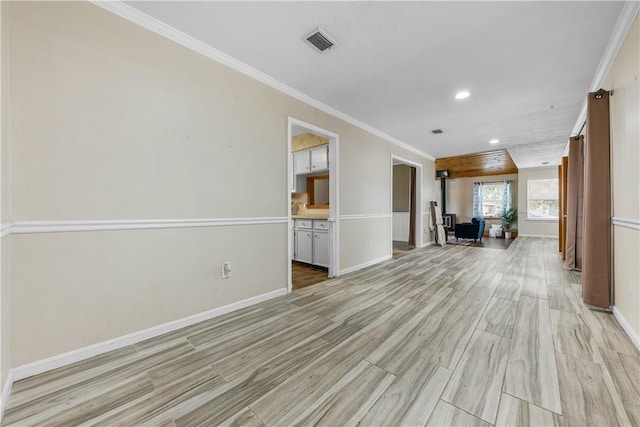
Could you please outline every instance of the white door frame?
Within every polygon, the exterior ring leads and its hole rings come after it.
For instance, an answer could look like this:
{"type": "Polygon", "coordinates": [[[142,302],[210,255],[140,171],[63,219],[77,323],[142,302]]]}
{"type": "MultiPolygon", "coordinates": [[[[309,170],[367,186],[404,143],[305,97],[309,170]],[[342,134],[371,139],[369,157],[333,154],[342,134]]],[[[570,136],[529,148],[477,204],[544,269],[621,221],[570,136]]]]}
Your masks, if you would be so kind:
{"type": "Polygon", "coordinates": [[[312,133],[325,137],[329,140],[329,172],[330,180],[329,184],[330,190],[329,237],[329,250],[330,252],[328,277],[339,277],[339,185],[338,160],[339,136],[340,135],[290,116],[287,119],[287,166],[288,175],[287,196],[287,239],[288,255],[287,259],[288,275],[288,281],[287,286],[289,294],[292,290],[292,279],[291,275],[292,267],[293,248],[291,246],[291,231],[293,224],[291,216],[291,189],[293,185],[294,174],[291,150],[292,146],[292,127],[295,125],[308,129],[312,133]]]}
{"type": "Polygon", "coordinates": [[[416,210],[415,239],[417,248],[423,247],[423,197],[422,193],[423,181],[423,165],[396,155],[392,154],[390,163],[391,167],[390,174],[391,181],[390,192],[390,212],[392,224],[391,224],[390,247],[390,253],[393,254],[393,170],[394,162],[408,165],[416,168],[416,210]]]}

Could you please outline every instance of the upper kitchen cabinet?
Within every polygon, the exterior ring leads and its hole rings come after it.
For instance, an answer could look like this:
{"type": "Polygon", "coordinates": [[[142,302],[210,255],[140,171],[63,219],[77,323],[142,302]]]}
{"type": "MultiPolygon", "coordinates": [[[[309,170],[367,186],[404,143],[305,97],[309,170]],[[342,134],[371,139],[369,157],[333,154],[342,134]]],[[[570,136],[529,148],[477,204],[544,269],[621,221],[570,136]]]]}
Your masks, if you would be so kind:
{"type": "Polygon", "coordinates": [[[328,170],[329,166],[328,145],[325,145],[317,147],[311,149],[303,150],[293,153],[294,165],[294,170],[296,175],[313,173],[328,170]]]}
{"type": "Polygon", "coordinates": [[[328,146],[322,146],[311,150],[311,171],[315,172],[329,169],[328,155],[328,151],[329,147],[328,146]]]}

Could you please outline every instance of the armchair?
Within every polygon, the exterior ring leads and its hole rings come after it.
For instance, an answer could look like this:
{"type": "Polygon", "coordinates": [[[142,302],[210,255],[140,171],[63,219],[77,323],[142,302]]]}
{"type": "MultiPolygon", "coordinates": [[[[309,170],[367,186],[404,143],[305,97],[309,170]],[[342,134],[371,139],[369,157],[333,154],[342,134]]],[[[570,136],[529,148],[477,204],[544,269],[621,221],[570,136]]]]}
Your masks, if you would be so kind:
{"type": "Polygon", "coordinates": [[[480,242],[484,233],[485,225],[485,219],[480,219],[472,218],[472,223],[466,223],[456,224],[455,229],[455,235],[456,239],[461,238],[474,239],[475,243],[479,238],[480,242]]]}

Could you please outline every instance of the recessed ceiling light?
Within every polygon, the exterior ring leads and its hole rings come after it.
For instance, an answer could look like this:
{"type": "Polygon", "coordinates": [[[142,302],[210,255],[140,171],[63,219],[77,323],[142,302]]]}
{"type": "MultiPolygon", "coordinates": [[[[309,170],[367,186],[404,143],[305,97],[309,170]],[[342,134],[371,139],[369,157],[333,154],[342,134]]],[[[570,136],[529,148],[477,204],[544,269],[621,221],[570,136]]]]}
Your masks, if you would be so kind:
{"type": "Polygon", "coordinates": [[[464,99],[470,96],[470,93],[467,91],[460,91],[462,92],[458,92],[455,96],[455,99],[462,100],[460,99],[464,99]]]}
{"type": "Polygon", "coordinates": [[[498,144],[500,141],[497,139],[493,139],[488,142],[491,144],[498,144]]]}

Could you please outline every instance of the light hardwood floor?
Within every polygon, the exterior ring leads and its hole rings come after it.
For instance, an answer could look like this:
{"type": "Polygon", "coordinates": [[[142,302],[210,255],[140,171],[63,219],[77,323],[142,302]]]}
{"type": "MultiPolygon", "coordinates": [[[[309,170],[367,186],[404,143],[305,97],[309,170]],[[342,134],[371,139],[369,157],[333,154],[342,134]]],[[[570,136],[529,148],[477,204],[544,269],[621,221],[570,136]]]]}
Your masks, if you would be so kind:
{"type": "Polygon", "coordinates": [[[585,426],[640,425],[640,355],[610,314],[589,310],[579,301],[579,275],[563,270],[555,250],[557,241],[520,237],[506,250],[453,246],[418,249],[375,267],[299,290],[289,295],[16,383],[11,393],[2,425],[155,425],[162,426],[223,425],[400,425],[405,426],[482,425],[556,425],[585,426]]]}

